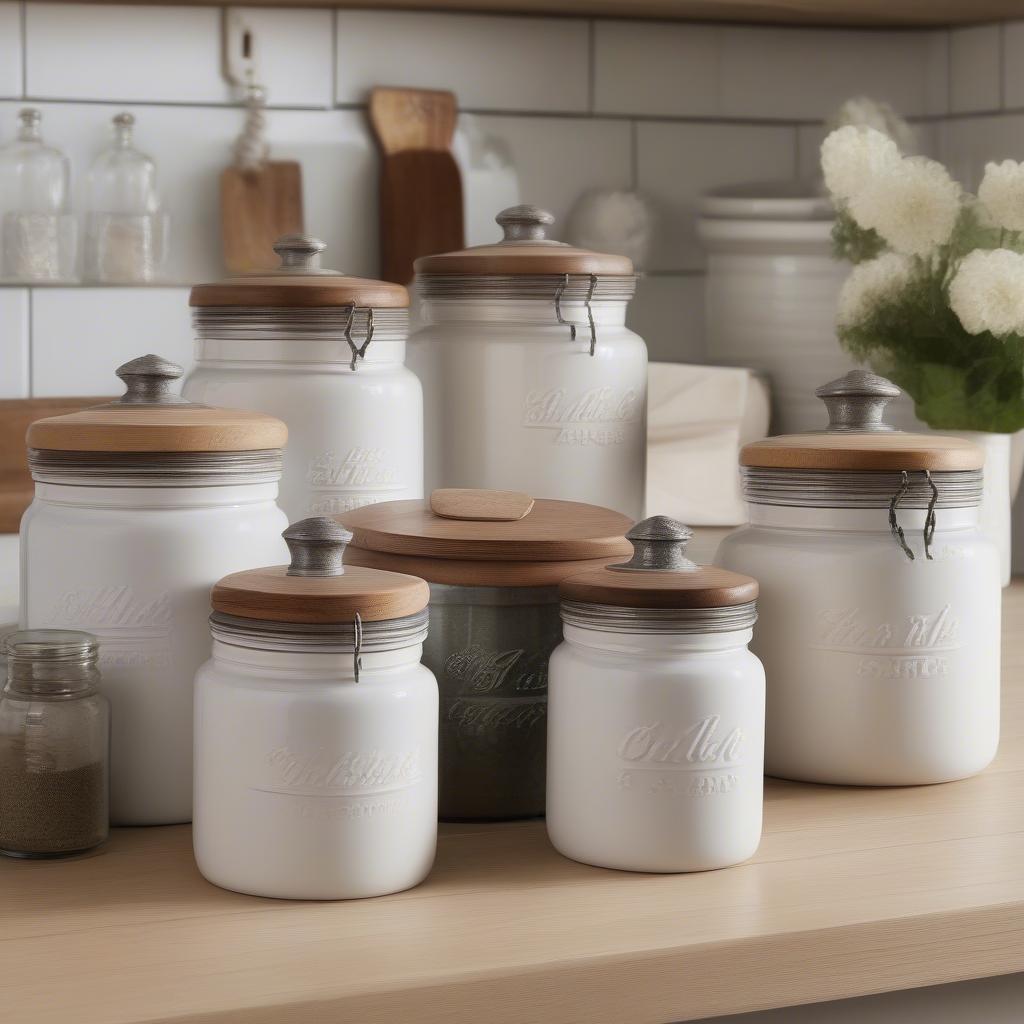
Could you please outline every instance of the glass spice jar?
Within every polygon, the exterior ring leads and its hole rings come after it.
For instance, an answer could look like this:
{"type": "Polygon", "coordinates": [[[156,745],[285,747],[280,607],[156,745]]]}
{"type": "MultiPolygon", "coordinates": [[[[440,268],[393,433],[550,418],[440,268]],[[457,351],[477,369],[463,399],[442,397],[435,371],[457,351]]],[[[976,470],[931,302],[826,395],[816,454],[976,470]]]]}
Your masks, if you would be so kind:
{"type": "Polygon", "coordinates": [[[99,691],[98,644],[97,637],[82,631],[41,629],[16,632],[7,637],[8,679],[0,699],[0,852],[15,857],[56,857],[82,852],[103,843],[109,834],[108,792],[109,704],[99,691]]]}

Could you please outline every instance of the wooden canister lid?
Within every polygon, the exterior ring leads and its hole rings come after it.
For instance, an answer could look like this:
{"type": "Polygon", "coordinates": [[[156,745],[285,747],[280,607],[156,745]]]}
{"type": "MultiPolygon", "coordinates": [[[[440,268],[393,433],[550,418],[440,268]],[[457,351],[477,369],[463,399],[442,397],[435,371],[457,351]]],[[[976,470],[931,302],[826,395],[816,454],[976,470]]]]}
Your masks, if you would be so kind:
{"type": "Polygon", "coordinates": [[[421,257],[414,262],[417,275],[561,275],[633,276],[634,268],[630,258],[582,249],[546,237],[546,230],[554,221],[553,215],[537,206],[523,205],[506,209],[497,215],[496,221],[503,229],[505,237],[498,243],[476,246],[453,252],[421,257]]]}
{"type": "Polygon", "coordinates": [[[303,624],[350,624],[357,614],[363,622],[384,621],[414,615],[427,607],[430,589],[423,580],[411,576],[345,564],[344,553],[351,534],[331,519],[311,518],[292,525],[283,534],[292,556],[290,564],[243,571],[224,577],[213,588],[211,601],[214,611],[240,618],[303,624]]]}
{"type": "Polygon", "coordinates": [[[155,355],[146,355],[123,364],[116,372],[126,385],[126,392],[119,400],[63,415],[37,420],[29,426],[26,436],[27,448],[40,450],[126,453],[238,452],[283,449],[287,439],[287,428],[281,420],[256,412],[215,408],[189,402],[170,392],[172,383],[183,375],[182,368],[155,355]]]}
{"type": "Polygon", "coordinates": [[[901,391],[883,377],[861,370],[853,370],[841,378],[817,389],[815,394],[823,400],[828,410],[829,426],[821,432],[773,437],[744,446],[740,454],[741,466],[756,468],[802,470],[889,471],[968,471],[982,469],[985,457],[980,448],[965,439],[937,434],[908,433],[895,430],[884,421],[884,408],[901,391]]]}
{"type": "Polygon", "coordinates": [[[632,608],[673,609],[723,608],[751,603],[758,597],[758,584],[753,578],[713,566],[700,566],[685,557],[685,546],[693,534],[687,527],[667,517],[655,516],[637,524],[626,536],[633,546],[633,557],[627,562],[587,570],[563,580],[558,588],[564,601],[632,608]]]}
{"type": "Polygon", "coordinates": [[[531,497],[520,493],[465,489],[436,490],[429,500],[410,500],[378,503],[344,514],[337,519],[354,534],[348,555],[351,563],[414,572],[429,581],[463,585],[552,586],[587,563],[600,564],[628,554],[632,548],[624,536],[633,521],[621,513],[585,503],[531,497]]]}
{"type": "Polygon", "coordinates": [[[360,308],[403,309],[409,306],[408,292],[403,286],[389,282],[360,278],[321,268],[320,262],[325,243],[315,238],[302,235],[287,235],[278,240],[273,249],[282,259],[276,271],[244,275],[218,282],[195,285],[191,290],[190,305],[194,307],[251,307],[304,308],[354,306],[360,308]]]}

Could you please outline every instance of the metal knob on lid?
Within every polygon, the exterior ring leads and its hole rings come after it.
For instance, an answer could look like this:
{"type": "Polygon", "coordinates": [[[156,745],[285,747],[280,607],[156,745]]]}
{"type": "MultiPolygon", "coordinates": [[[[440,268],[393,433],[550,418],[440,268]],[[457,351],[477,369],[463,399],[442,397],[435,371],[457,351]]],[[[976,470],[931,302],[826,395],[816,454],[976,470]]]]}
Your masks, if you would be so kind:
{"type": "Polygon", "coordinates": [[[884,411],[889,402],[901,395],[901,390],[885,378],[865,370],[851,370],[844,376],[816,389],[815,394],[824,401],[829,415],[828,432],[850,431],[867,432],[894,431],[894,427],[883,421],[884,411]]]}
{"type": "Polygon", "coordinates": [[[315,274],[324,272],[321,267],[321,255],[326,248],[326,243],[314,237],[301,234],[290,234],[278,238],[273,247],[274,251],[280,258],[281,262],[275,273],[315,274]]]}
{"type": "Polygon", "coordinates": [[[546,238],[546,230],[556,220],[551,213],[535,205],[525,204],[504,209],[494,218],[504,231],[503,243],[518,242],[545,242],[549,244],[562,244],[546,238]]]}
{"type": "Polygon", "coordinates": [[[352,538],[352,534],[332,519],[324,517],[313,517],[298,522],[288,527],[282,534],[292,556],[287,572],[288,576],[323,577],[343,575],[345,571],[343,563],[344,550],[352,538]]]}
{"type": "Polygon", "coordinates": [[[171,391],[172,384],[182,377],[184,370],[179,366],[152,353],[132,360],[118,367],[115,374],[125,383],[126,391],[115,404],[129,405],[176,404],[191,404],[171,391]]]}
{"type": "Polygon", "coordinates": [[[685,549],[694,532],[682,523],[665,516],[654,516],[639,522],[627,532],[626,537],[633,545],[634,552],[632,558],[627,562],[609,566],[613,570],[663,571],[689,571],[697,568],[697,564],[685,557],[685,549]]]}

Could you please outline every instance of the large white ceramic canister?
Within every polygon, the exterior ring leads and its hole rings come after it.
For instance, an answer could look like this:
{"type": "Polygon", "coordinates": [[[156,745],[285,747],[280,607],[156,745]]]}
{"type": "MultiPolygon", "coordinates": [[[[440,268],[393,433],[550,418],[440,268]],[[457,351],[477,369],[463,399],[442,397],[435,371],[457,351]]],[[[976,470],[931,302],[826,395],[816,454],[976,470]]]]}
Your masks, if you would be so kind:
{"type": "Polygon", "coordinates": [[[192,812],[192,687],[195,671],[208,655],[209,587],[225,573],[279,559],[286,551],[280,535],[287,521],[275,502],[287,429],[281,421],[262,414],[192,405],[169,391],[183,370],[153,355],[127,362],[117,371],[128,390],[112,404],[35,422],[28,430],[29,463],[36,494],[21,523],[21,620],[23,628],[85,629],[99,638],[102,691],[111,701],[111,819],[117,825],[186,823],[192,812]]]}
{"type": "Polygon", "coordinates": [[[305,519],[284,532],[292,554],[290,564],[238,573],[219,581],[212,593],[213,655],[196,676],[194,849],[199,869],[213,883],[236,891],[279,898],[338,899],[369,897],[411,888],[426,876],[434,859],[437,828],[437,686],[432,673],[419,662],[427,627],[428,587],[415,577],[343,565],[343,549],[350,535],[332,520],[305,519]]]}
{"type": "Polygon", "coordinates": [[[569,858],[604,867],[653,872],[693,871],[724,867],[750,858],[761,841],[765,683],[763,667],[748,649],[756,616],[757,583],[747,576],[694,564],[683,553],[691,532],[677,521],[658,516],[638,524],[627,535],[634,547],[633,559],[568,577],[560,586],[564,641],[552,654],[549,675],[547,827],[553,846],[569,858]]]}
{"type": "Polygon", "coordinates": [[[534,206],[505,209],[497,218],[506,235],[501,242],[416,260],[422,326],[410,337],[409,362],[424,383],[427,489],[450,487],[517,489],[533,495],[586,502],[610,508],[637,519],[642,513],[645,492],[647,355],[643,340],[625,327],[626,306],[634,291],[636,279],[630,259],[578,249],[545,237],[553,216],[534,206]]]}
{"type": "Polygon", "coordinates": [[[404,364],[408,318],[408,293],[401,285],[353,277],[319,267],[324,243],[314,238],[290,234],[274,245],[282,263],[276,271],[195,286],[190,296],[196,333],[196,364],[182,388],[187,399],[213,405],[257,409],[285,420],[290,433],[281,484],[280,504],[291,522],[310,516],[338,514],[379,501],[423,496],[423,402],[420,382],[404,364]]]}
{"type": "Polygon", "coordinates": [[[1000,642],[1000,570],[997,549],[977,528],[984,454],[962,438],[896,432],[884,423],[883,408],[900,393],[889,381],[864,371],[855,371],[817,390],[829,410],[829,427],[822,432],[772,438],[744,447],[740,458],[751,523],[723,540],[716,561],[724,567],[757,577],[761,587],[759,625],[753,646],[767,672],[767,773],[810,782],[862,785],[904,785],[942,782],[973,775],[992,761],[999,739],[1000,642]]]}
{"type": "Polygon", "coordinates": [[[349,563],[418,575],[430,583],[430,633],[424,649],[424,663],[436,674],[440,689],[440,815],[443,820],[497,820],[539,816],[544,813],[548,659],[561,638],[557,584],[568,576],[626,555],[631,547],[623,536],[633,521],[620,513],[588,504],[531,497],[522,492],[440,489],[429,500],[385,503],[351,512],[342,521],[354,534],[347,556],[349,563]]]}

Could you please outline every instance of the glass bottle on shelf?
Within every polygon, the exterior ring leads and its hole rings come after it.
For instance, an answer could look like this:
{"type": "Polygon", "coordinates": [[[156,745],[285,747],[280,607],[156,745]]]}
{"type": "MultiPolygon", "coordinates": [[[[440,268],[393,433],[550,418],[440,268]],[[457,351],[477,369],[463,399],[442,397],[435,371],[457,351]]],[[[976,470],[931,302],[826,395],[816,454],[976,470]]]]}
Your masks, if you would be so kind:
{"type": "Polygon", "coordinates": [[[23,108],[19,114],[20,125],[15,140],[0,148],[0,234],[2,238],[2,276],[7,279],[21,281],[67,281],[73,277],[76,235],[74,219],[70,212],[70,163],[62,152],[44,142],[40,130],[41,112],[34,108],[23,108]]]}
{"type": "Polygon", "coordinates": [[[154,161],[135,147],[133,142],[134,116],[129,113],[120,113],[113,118],[114,138],[112,144],[101,152],[90,167],[87,183],[87,203],[85,273],[88,280],[101,283],[147,283],[158,279],[165,259],[168,239],[168,221],[162,206],[157,183],[157,170],[154,161]]]}
{"type": "Polygon", "coordinates": [[[53,857],[82,852],[103,843],[109,833],[109,704],[99,691],[98,638],[88,633],[73,630],[41,629],[20,631],[6,636],[7,683],[0,695],[0,852],[15,857],[53,857]]]}

